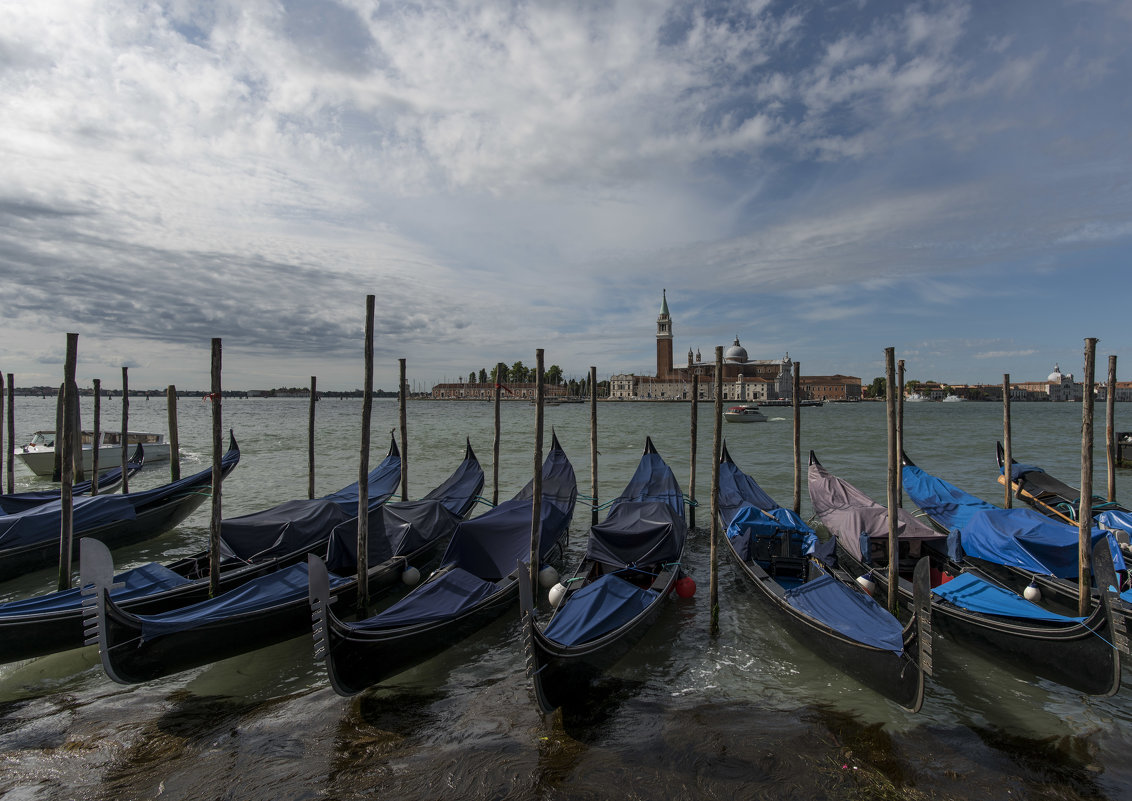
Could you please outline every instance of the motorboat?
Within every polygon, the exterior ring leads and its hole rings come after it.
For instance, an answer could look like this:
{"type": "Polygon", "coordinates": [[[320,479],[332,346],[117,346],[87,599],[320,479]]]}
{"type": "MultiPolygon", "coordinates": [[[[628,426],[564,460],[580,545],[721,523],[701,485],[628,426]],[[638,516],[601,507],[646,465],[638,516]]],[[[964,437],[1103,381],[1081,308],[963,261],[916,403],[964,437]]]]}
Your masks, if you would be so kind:
{"type": "Polygon", "coordinates": [[[730,408],[724,411],[723,415],[725,420],[729,422],[739,422],[743,423],[752,422],[764,422],[768,419],[759,409],[758,405],[738,405],[730,408]]]}
{"type": "MultiPolygon", "coordinates": [[[[38,476],[52,476],[54,471],[56,432],[52,430],[35,431],[29,444],[15,447],[13,454],[38,476]]],[[[163,433],[127,432],[127,445],[131,454],[138,444],[143,444],[146,465],[156,462],[168,461],[170,457],[170,448],[163,433]]],[[[99,433],[99,472],[121,467],[122,453],[121,431],[104,431],[99,433]]],[[[83,471],[92,471],[94,432],[90,430],[82,430],[83,471]]]]}
{"type": "Polygon", "coordinates": [[[942,402],[966,402],[967,399],[961,396],[957,395],[946,395],[942,400],[942,402]]]}

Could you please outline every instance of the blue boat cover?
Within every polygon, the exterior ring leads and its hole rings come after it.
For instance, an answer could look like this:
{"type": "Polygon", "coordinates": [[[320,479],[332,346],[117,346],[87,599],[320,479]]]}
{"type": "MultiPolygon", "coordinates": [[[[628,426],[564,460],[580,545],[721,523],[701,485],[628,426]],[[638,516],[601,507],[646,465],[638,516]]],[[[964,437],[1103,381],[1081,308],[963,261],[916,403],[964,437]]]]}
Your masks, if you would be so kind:
{"type": "Polygon", "coordinates": [[[358,630],[376,630],[443,621],[456,617],[466,610],[473,608],[496,590],[497,583],[485,580],[455,566],[432,580],[425,583],[377,615],[348,626],[358,630]]]}
{"type": "MultiPolygon", "coordinates": [[[[400,482],[401,459],[394,440],[388,454],[382,462],[368,474],[367,480],[369,508],[386,500],[397,488],[400,482]]],[[[352,516],[356,516],[358,512],[359,484],[355,483],[322,498],[335,503],[352,516]]]]}
{"type": "MultiPolygon", "coordinates": [[[[156,637],[189,630],[237,616],[269,609],[280,604],[291,603],[308,598],[308,564],[302,562],[268,575],[257,578],[212,599],[179,609],[159,614],[140,616],[143,640],[150,640],[156,637]]],[[[330,587],[335,588],[347,583],[349,579],[330,575],[330,587]]]]}
{"type": "Polygon", "coordinates": [[[788,603],[796,609],[834,629],[858,642],[898,654],[903,653],[903,635],[900,623],[868,595],[844,584],[826,573],[806,583],[786,591],[785,596],[788,603]]]}
{"type": "MultiPolygon", "coordinates": [[[[1015,481],[1026,474],[1031,472],[1044,473],[1045,471],[1039,466],[1018,463],[1014,462],[1011,467],[1011,478],[1015,481]]],[[[999,471],[1001,475],[1004,471],[1000,465],[999,471]]]]}
{"type": "Polygon", "coordinates": [[[754,555],[762,553],[780,555],[780,545],[770,545],[774,542],[780,543],[782,536],[790,537],[790,556],[801,557],[812,553],[817,543],[816,533],[802,519],[791,510],[778,507],[768,511],[754,506],[742,506],[733,517],[726,533],[739,557],[744,561],[750,561],[754,555]],[[762,539],[770,548],[760,548],[757,543],[762,539]]]}
{"type": "MultiPolygon", "coordinates": [[[[114,576],[113,583],[125,585],[111,590],[111,597],[120,602],[142,597],[185,584],[190,580],[157,563],[149,563],[114,576]]],[[[80,609],[82,605],[81,588],[72,588],[65,590],[7,603],[0,605],[0,618],[80,609]]]]}
{"type": "MultiPolygon", "coordinates": [[[[367,529],[367,565],[374,568],[396,556],[406,556],[433,542],[447,537],[455,531],[461,518],[445,506],[442,500],[421,500],[412,502],[387,504],[370,510],[367,529]]],[[[346,574],[357,572],[358,520],[354,518],[338,524],[330,533],[327,554],[327,566],[330,571],[346,574]]]]}
{"type": "MultiPolygon", "coordinates": [[[[187,492],[196,492],[196,486],[211,479],[212,468],[210,467],[199,472],[172,482],[150,489],[118,496],[129,500],[136,508],[163,503],[180,496],[187,492]]],[[[232,446],[221,458],[222,474],[233,468],[239,463],[241,454],[238,448],[232,446]]]]}
{"type": "MultiPolygon", "coordinates": [[[[52,501],[60,500],[61,494],[61,489],[49,489],[0,495],[0,515],[9,515],[26,511],[52,501]]],[[[121,466],[100,474],[100,488],[105,489],[120,483],[121,473],[121,466]]],[[[93,482],[88,481],[72,484],[72,494],[76,497],[90,492],[93,482]]],[[[131,463],[135,469],[139,467],[136,463],[131,463]]]]}
{"type": "Polygon", "coordinates": [[[1122,530],[1132,535],[1132,512],[1125,510],[1106,510],[1095,515],[1095,522],[1100,526],[1112,530],[1122,530]]]}
{"type": "Polygon", "coordinates": [[[913,465],[905,465],[902,470],[902,479],[903,487],[909,498],[931,518],[944,527],[950,529],[962,529],[976,512],[998,508],[993,505],[956,487],[949,483],[928,473],[913,465]]]}
{"type": "Polygon", "coordinates": [[[220,552],[223,559],[237,559],[247,562],[255,562],[306,550],[326,541],[334,527],[351,519],[353,514],[332,501],[322,499],[292,500],[266,510],[221,521],[220,552]]]}
{"type": "Polygon", "coordinates": [[[962,573],[953,579],[933,589],[933,594],[960,608],[986,615],[1032,620],[1068,623],[1085,621],[1085,617],[1067,617],[1047,610],[1027,600],[1016,593],[993,584],[970,573],[962,573]]]}
{"type": "MultiPolygon", "coordinates": [[[[59,539],[61,526],[62,502],[58,500],[15,514],[0,517],[0,550],[12,549],[59,539]]],[[[136,505],[133,501],[134,495],[101,495],[93,497],[73,498],[73,527],[76,537],[87,531],[103,526],[136,518],[136,505]]]]}
{"type": "Polygon", "coordinates": [[[718,507],[720,516],[726,528],[730,526],[735,516],[743,506],[754,507],[760,510],[770,511],[780,507],[752,478],[743,472],[730,459],[720,462],[718,483],[719,489],[718,507]]]}
{"type": "Polygon", "coordinates": [[[611,503],[610,516],[620,503],[650,501],[662,503],[670,506],[675,514],[683,519],[684,513],[684,499],[679,484],[671,470],[658,453],[653,450],[650,441],[633,475],[623,492],[611,503]]]}
{"type": "MultiPolygon", "coordinates": [[[[1055,521],[1029,509],[991,509],[975,513],[962,531],[953,531],[949,545],[952,558],[969,556],[1000,564],[1017,567],[1032,572],[1064,578],[1076,578],[1078,573],[1078,528],[1055,521]]],[[[1092,543],[1094,547],[1103,540],[1108,542],[1117,572],[1126,568],[1117,543],[1111,533],[1095,527],[1092,531],[1092,543]]]]}
{"type": "Polygon", "coordinates": [[[638,502],[624,501],[612,507],[605,520],[591,528],[585,558],[620,567],[640,566],[679,561],[683,552],[687,528],[682,516],[675,513],[670,502],[646,501],[638,502]]]}
{"type": "Polygon", "coordinates": [[[546,637],[563,645],[572,646],[595,640],[630,622],[645,612],[651,604],[658,600],[660,593],[650,589],[641,589],[614,574],[607,574],[570,595],[543,632],[546,637]]]}

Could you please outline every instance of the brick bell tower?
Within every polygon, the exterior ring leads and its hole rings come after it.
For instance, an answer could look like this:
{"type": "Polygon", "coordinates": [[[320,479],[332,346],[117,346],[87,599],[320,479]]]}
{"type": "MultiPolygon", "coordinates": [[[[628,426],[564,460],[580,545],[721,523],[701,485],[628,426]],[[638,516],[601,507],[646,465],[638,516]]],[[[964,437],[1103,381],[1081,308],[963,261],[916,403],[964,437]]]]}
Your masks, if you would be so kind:
{"type": "Polygon", "coordinates": [[[666,290],[662,290],[662,307],[657,319],[657,368],[656,377],[661,378],[667,377],[672,373],[673,363],[673,341],[672,326],[666,299],[666,290]]]}

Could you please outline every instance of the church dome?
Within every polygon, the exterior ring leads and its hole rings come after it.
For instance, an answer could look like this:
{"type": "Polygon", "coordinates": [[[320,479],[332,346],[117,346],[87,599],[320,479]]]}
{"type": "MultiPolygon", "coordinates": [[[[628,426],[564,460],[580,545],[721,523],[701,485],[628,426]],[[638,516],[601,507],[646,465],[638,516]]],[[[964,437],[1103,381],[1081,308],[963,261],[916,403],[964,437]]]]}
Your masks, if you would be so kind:
{"type": "Polygon", "coordinates": [[[731,362],[746,363],[748,359],[747,351],[740,345],[738,336],[736,336],[733,345],[725,350],[723,356],[725,361],[731,362]]]}
{"type": "Polygon", "coordinates": [[[1054,371],[1046,378],[1049,383],[1061,384],[1063,377],[1058,364],[1055,364],[1054,371]]]}

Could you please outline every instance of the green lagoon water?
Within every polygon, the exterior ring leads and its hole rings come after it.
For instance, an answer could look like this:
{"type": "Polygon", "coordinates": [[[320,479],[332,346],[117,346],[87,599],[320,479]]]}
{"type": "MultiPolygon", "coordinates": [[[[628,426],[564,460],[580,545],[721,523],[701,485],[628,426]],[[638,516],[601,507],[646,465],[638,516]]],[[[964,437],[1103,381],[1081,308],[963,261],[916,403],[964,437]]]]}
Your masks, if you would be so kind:
{"type": "MultiPolygon", "coordinates": [[[[723,559],[720,564],[721,633],[708,635],[708,514],[712,406],[700,405],[697,493],[704,504],[686,561],[701,590],[691,600],[674,600],[634,654],[620,663],[585,708],[563,719],[537,715],[523,669],[517,611],[442,655],[350,700],[335,696],[313,654],[309,636],[144,685],[121,687],[105,677],[93,647],[0,667],[0,799],[316,799],[693,798],[1122,799],[1132,797],[1132,688],[1110,699],[1084,697],[978,655],[951,641],[937,641],[923,711],[911,716],[820,661],[783,631],[723,559]]],[[[223,515],[247,514],[306,494],[307,402],[299,399],[225,399],[222,414],[242,445],[243,461],[223,486],[223,515]]],[[[998,504],[1003,492],[995,480],[994,442],[1002,437],[1001,406],[977,403],[906,405],[905,450],[925,469],[998,504]]],[[[599,499],[613,499],[632,473],[647,434],[686,486],[690,460],[688,404],[604,403],[599,406],[599,499]]],[[[885,405],[855,403],[802,410],[802,451],[815,450],[825,466],[883,502],[885,482],[885,405]]],[[[490,488],[493,411],[490,403],[413,402],[409,405],[409,494],[421,496],[456,467],[468,437],[484,465],[490,488]]],[[[1081,406],[1076,404],[1018,404],[1013,407],[1014,455],[1075,484],[1079,477],[1081,406]]],[[[723,425],[735,461],[781,503],[790,505],[793,489],[791,410],[768,409],[768,423],[723,425]]],[[[317,490],[328,493],[358,479],[360,401],[325,400],[317,405],[317,490]]],[[[533,473],[534,407],[515,401],[504,405],[499,497],[509,498],[533,473]]],[[[114,554],[118,567],[197,552],[207,540],[207,502],[178,530],[114,554]]],[[[545,411],[576,469],[582,494],[589,495],[589,406],[561,404],[545,411]]],[[[194,398],[179,403],[184,472],[201,469],[210,462],[211,407],[194,398]]],[[[54,399],[17,398],[17,442],[54,423],[54,399]]],[[[371,466],[383,457],[398,416],[395,401],[375,403],[371,466]]],[[[131,429],[164,430],[165,399],[131,399],[131,429]]],[[[55,576],[46,571],[0,585],[0,601],[51,590],[55,576]]],[[[590,517],[580,501],[571,532],[571,552],[580,554],[590,517]]],[[[132,483],[136,489],[168,481],[167,466],[157,464],[132,483]]],[[[1103,423],[1097,428],[1096,488],[1104,490],[1103,423]]],[[[103,425],[120,427],[118,402],[106,401],[103,425]]],[[[1132,471],[1118,472],[1118,492],[1128,503],[1132,471]]],[[[19,489],[45,485],[18,466],[19,489]]],[[[803,515],[812,515],[803,486],[803,515]]]]}

